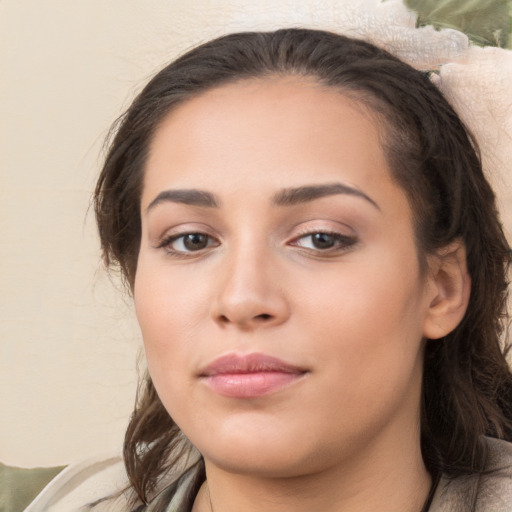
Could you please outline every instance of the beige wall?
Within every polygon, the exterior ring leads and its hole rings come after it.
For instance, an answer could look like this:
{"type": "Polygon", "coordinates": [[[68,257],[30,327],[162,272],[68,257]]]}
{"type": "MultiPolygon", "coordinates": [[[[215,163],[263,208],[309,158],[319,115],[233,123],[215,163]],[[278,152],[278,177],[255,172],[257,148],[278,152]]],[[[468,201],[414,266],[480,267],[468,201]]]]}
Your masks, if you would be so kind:
{"type": "Polygon", "coordinates": [[[131,303],[111,285],[101,267],[93,219],[87,210],[99,164],[101,143],[111,121],[115,118],[150,74],[184,46],[185,37],[179,30],[173,35],[170,30],[181,2],[105,0],[8,0],[0,2],[0,291],[0,461],[16,465],[49,465],[65,463],[119,446],[133,400],[135,385],[135,358],[140,338],[131,313],[131,303]]]}

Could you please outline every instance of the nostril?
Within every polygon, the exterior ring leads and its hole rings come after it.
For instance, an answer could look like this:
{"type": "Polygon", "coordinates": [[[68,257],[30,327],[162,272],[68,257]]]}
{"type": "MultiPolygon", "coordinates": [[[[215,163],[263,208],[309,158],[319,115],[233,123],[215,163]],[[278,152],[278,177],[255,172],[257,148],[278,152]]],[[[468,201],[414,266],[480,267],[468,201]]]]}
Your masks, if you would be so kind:
{"type": "Polygon", "coordinates": [[[253,315],[238,315],[235,313],[231,315],[229,314],[221,314],[216,317],[216,321],[220,324],[225,325],[232,324],[236,324],[245,328],[249,328],[252,326],[254,327],[259,324],[265,324],[270,322],[276,318],[274,314],[264,313],[253,315]]]}
{"type": "Polygon", "coordinates": [[[268,314],[261,314],[254,317],[258,320],[264,320],[262,321],[268,320],[272,318],[272,315],[268,314]]]}

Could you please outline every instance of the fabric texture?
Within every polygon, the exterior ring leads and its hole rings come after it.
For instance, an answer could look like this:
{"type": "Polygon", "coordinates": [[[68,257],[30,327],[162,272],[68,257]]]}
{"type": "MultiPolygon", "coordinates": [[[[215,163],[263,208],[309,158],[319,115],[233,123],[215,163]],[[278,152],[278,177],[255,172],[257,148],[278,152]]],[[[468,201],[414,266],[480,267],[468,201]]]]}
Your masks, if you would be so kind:
{"type": "Polygon", "coordinates": [[[439,29],[450,28],[464,32],[473,43],[484,46],[496,46],[512,48],[511,25],[509,15],[512,11],[512,0],[403,0],[409,8],[418,12],[418,26],[431,25],[439,29]]]}
{"type": "Polygon", "coordinates": [[[65,467],[35,468],[23,468],[8,466],[0,463],[0,512],[21,512],[41,491],[65,467]]]}
{"type": "Polygon", "coordinates": [[[490,438],[484,438],[488,450],[486,467],[484,473],[450,479],[444,477],[440,480],[432,503],[429,512],[512,512],[512,443],[490,438]]]}
{"type": "Polygon", "coordinates": [[[24,512],[83,512],[87,510],[94,510],[94,512],[129,512],[126,496],[122,491],[127,487],[128,481],[121,455],[113,454],[71,465],[58,474],[56,478],[50,482],[30,505],[26,508],[24,512]]]}

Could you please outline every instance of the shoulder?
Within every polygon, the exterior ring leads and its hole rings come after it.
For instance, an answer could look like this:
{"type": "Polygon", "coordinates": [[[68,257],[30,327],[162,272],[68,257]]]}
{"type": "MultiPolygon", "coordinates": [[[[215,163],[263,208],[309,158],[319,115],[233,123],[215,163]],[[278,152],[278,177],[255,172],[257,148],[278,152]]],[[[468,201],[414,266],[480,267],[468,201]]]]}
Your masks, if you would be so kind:
{"type": "Polygon", "coordinates": [[[482,440],[487,446],[487,461],[485,469],[482,473],[450,479],[446,478],[441,479],[431,507],[431,512],[463,512],[470,509],[476,512],[512,512],[512,443],[487,437],[482,440]]]}
{"type": "Polygon", "coordinates": [[[77,464],[70,465],[48,484],[33,502],[26,508],[24,512],[82,512],[88,510],[95,512],[107,512],[127,511],[128,501],[123,491],[128,482],[121,455],[111,455],[88,460],[77,464]]]}
{"type": "Polygon", "coordinates": [[[24,512],[130,512],[158,512],[170,510],[178,512],[188,512],[198,489],[204,478],[204,468],[200,458],[186,459],[183,464],[178,465],[163,478],[159,485],[160,490],[147,507],[137,504],[131,507],[129,499],[132,493],[127,491],[129,484],[122,457],[119,454],[92,459],[69,466],[50,482],[24,512]]]}
{"type": "Polygon", "coordinates": [[[512,443],[501,440],[486,438],[488,449],[488,459],[485,473],[480,476],[480,480],[479,491],[476,497],[477,510],[491,510],[491,508],[482,508],[483,506],[492,507],[492,510],[497,512],[506,511],[508,512],[512,510],[512,443]]]}
{"type": "Polygon", "coordinates": [[[205,478],[204,471],[204,466],[200,460],[187,469],[183,474],[166,487],[150,502],[146,508],[141,508],[138,512],[189,512],[193,507],[193,503],[199,489],[205,478]]]}

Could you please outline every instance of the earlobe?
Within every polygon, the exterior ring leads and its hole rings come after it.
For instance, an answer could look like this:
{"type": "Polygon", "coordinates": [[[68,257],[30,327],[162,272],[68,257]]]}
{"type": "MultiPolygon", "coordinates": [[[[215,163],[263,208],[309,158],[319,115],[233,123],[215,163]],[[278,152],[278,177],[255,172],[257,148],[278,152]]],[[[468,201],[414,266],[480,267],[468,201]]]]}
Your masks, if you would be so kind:
{"type": "Polygon", "coordinates": [[[471,282],[467,267],[465,245],[459,240],[452,243],[439,251],[429,259],[429,272],[427,294],[427,309],[423,331],[424,337],[431,339],[439,339],[453,331],[462,320],[466,311],[470,296],[471,282]]]}

